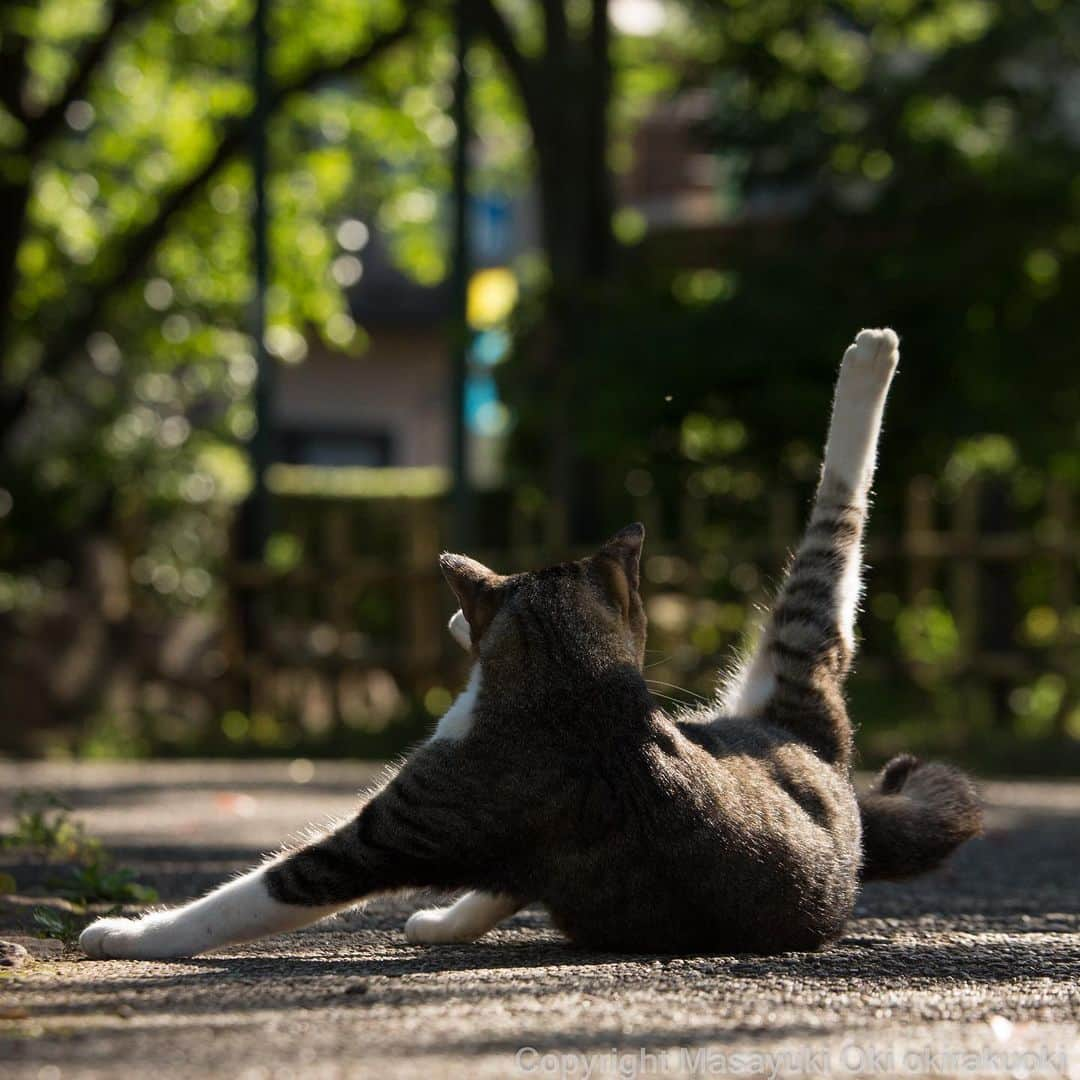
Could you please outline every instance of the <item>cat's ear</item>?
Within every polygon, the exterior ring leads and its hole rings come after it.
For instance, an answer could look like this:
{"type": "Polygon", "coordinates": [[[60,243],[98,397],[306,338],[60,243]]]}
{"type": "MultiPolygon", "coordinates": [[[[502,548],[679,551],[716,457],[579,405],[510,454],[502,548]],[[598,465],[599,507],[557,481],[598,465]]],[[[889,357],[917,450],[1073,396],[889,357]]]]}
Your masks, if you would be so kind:
{"type": "Polygon", "coordinates": [[[501,602],[502,593],[499,587],[504,578],[477,561],[459,554],[443,553],[439,560],[440,569],[457,598],[470,630],[471,641],[475,645],[497,612],[501,602]]]}
{"type": "Polygon", "coordinates": [[[599,554],[616,561],[623,571],[629,584],[634,591],[638,590],[640,582],[640,560],[645,534],[644,526],[638,521],[623,528],[604,544],[599,554]]]}

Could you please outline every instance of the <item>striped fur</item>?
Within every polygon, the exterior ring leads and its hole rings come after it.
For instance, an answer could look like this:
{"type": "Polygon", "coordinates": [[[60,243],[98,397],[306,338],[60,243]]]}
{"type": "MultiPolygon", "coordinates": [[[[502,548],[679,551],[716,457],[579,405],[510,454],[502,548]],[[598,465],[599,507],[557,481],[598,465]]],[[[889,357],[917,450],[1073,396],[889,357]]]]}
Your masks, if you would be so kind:
{"type": "Polygon", "coordinates": [[[774,951],[815,948],[840,934],[854,904],[860,878],[904,876],[930,869],[979,827],[978,806],[968,780],[951,769],[900,758],[885,770],[876,789],[859,803],[849,780],[852,738],[842,687],[853,660],[863,532],[885,397],[897,360],[897,338],[891,331],[863,331],[841,364],[823,471],[809,523],[754,653],[716,703],[673,717],[654,706],[642,674],[646,628],[638,571],[644,532],[639,524],[623,530],[590,559],[505,577],[464,556],[444,555],[440,564],[462,607],[450,627],[475,664],[468,688],[429,739],[364,802],[356,816],[191,905],[136,920],[108,919],[88,927],[81,941],[91,956],[183,956],[305,924],[375,893],[421,886],[471,890],[450,909],[419,912],[407,926],[410,941],[431,943],[474,939],[526,902],[540,902],[570,938],[593,947],[641,951],[774,951]]]}
{"type": "Polygon", "coordinates": [[[830,483],[820,489],[804,539],[793,560],[776,603],[764,641],[773,678],[772,694],[761,710],[762,717],[798,733],[824,760],[846,767],[851,762],[852,738],[841,689],[853,661],[854,643],[839,615],[844,592],[841,580],[849,564],[858,561],[866,512],[840,484],[830,483]]]}

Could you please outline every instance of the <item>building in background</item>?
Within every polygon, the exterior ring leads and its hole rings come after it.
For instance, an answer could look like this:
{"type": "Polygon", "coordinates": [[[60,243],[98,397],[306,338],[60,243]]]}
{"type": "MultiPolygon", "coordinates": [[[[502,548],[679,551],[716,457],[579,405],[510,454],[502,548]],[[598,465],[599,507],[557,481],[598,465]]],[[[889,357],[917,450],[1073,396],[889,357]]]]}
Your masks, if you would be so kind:
{"type": "Polygon", "coordinates": [[[276,416],[281,457],[286,464],[313,466],[415,467],[448,464],[450,393],[446,327],[450,293],[447,285],[421,286],[396,268],[379,236],[372,233],[356,254],[363,272],[348,294],[353,317],[370,337],[370,345],[360,357],[335,351],[318,341],[311,342],[308,355],[301,364],[282,366],[277,389],[276,416]]]}
{"type": "MultiPolygon", "coordinates": [[[[421,286],[396,267],[384,240],[370,224],[359,228],[363,242],[352,251],[362,273],[348,291],[352,315],[371,340],[362,356],[346,355],[313,340],[303,363],[281,366],[276,407],[280,453],[284,464],[309,467],[438,468],[450,475],[451,368],[448,323],[451,296],[448,284],[421,286]]],[[[474,198],[471,211],[472,273],[469,290],[469,317],[473,335],[465,404],[470,440],[470,475],[478,487],[497,485],[501,475],[501,448],[511,419],[500,401],[492,369],[507,355],[511,341],[502,326],[516,301],[516,284],[510,267],[519,256],[537,247],[537,212],[532,197],[513,199],[491,194],[474,198]]],[[[641,124],[633,139],[634,165],[619,181],[620,203],[648,229],[695,231],[716,223],[724,207],[713,155],[701,152],[694,131],[707,115],[708,101],[700,94],[688,94],[658,106],[641,124]]]]}
{"type": "MultiPolygon", "coordinates": [[[[374,228],[355,222],[361,243],[352,246],[359,279],[347,290],[352,316],[369,337],[369,347],[359,356],[344,354],[314,339],[302,363],[281,366],[275,408],[280,458],[284,464],[309,467],[440,468],[449,479],[452,395],[449,335],[450,291],[448,283],[425,287],[398,270],[382,237],[374,228]]],[[[527,200],[515,202],[496,196],[475,198],[472,209],[473,273],[468,290],[473,346],[465,398],[470,437],[470,470],[475,484],[489,487],[500,479],[501,444],[509,422],[491,370],[509,351],[509,336],[498,327],[516,302],[516,283],[508,265],[531,245],[534,216],[527,200]]]]}

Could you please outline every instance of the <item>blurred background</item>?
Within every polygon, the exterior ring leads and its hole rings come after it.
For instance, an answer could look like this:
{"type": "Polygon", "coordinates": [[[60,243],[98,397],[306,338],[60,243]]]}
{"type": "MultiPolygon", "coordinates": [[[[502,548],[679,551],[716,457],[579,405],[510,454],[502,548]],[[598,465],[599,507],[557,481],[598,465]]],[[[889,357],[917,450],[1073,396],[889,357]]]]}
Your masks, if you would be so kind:
{"type": "Polygon", "coordinates": [[[644,520],[651,673],[675,702],[709,693],[718,668],[774,585],[812,493],[837,361],[860,326],[894,325],[905,350],[888,415],[871,532],[862,662],[850,688],[865,765],[903,748],[942,753],[987,772],[1075,772],[1080,766],[1080,604],[1076,515],[1080,457],[1080,7],[1055,0],[304,0],[7,0],[0,18],[0,753],[15,756],[385,756],[407,749],[451,702],[465,663],[443,628],[453,606],[435,566],[439,550],[462,549],[506,572],[585,552],[630,519],[644,520]]]}

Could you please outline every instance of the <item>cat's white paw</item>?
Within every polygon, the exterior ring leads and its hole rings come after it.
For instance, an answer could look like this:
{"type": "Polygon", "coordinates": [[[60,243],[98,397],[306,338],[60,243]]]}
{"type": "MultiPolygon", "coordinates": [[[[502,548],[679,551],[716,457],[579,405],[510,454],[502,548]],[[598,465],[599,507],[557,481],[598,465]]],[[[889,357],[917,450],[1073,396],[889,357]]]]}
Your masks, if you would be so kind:
{"type": "Polygon", "coordinates": [[[411,915],[405,924],[405,936],[408,941],[415,944],[437,944],[466,943],[474,941],[486,931],[487,927],[480,929],[464,922],[456,915],[454,907],[440,909],[430,909],[418,911],[411,915]]]}
{"type": "Polygon", "coordinates": [[[844,354],[836,386],[832,418],[825,456],[825,475],[861,499],[869,490],[873,475],[882,415],[888,390],[899,360],[899,340],[894,330],[886,329],[862,329],[844,354]]]}
{"type": "Polygon", "coordinates": [[[79,945],[88,956],[98,958],[140,959],[164,959],[190,956],[192,951],[187,944],[168,932],[167,928],[159,924],[154,914],[140,919],[113,917],[99,919],[84,929],[79,938],[79,945]]]}
{"type": "Polygon", "coordinates": [[[139,939],[138,922],[133,919],[111,917],[97,920],[82,931],[79,940],[79,945],[87,955],[96,958],[135,958],[139,939]]]}
{"type": "Polygon", "coordinates": [[[522,901],[509,896],[474,890],[466,893],[448,907],[418,911],[406,922],[405,933],[408,941],[419,944],[440,944],[470,942],[475,941],[522,907],[522,901]]]}
{"type": "Polygon", "coordinates": [[[842,366],[842,372],[849,377],[855,377],[875,387],[879,387],[890,380],[899,360],[899,337],[891,328],[877,329],[863,329],[857,335],[854,343],[846,352],[842,366]]]}

